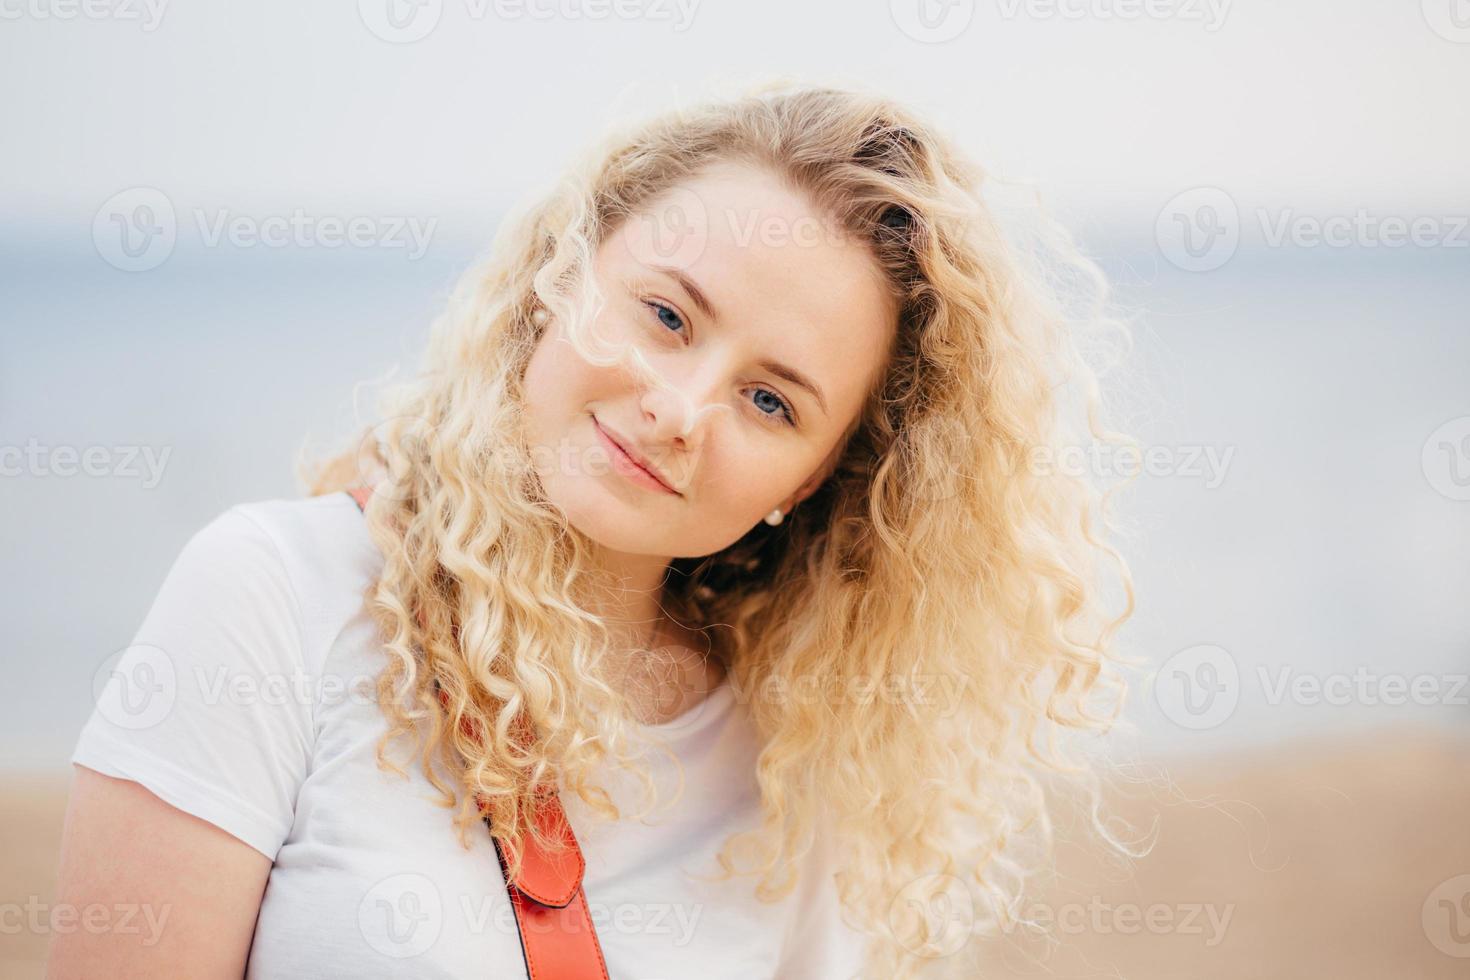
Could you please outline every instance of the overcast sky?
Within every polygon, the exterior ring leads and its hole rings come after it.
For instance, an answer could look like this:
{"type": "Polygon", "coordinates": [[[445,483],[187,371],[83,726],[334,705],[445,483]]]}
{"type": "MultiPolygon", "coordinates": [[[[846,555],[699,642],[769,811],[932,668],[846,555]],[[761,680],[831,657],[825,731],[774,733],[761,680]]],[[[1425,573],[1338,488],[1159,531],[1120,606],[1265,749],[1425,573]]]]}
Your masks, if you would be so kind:
{"type": "Polygon", "coordinates": [[[0,110],[1,205],[22,222],[88,219],[108,197],[127,187],[156,186],[180,206],[275,208],[368,205],[466,216],[494,212],[546,180],[607,120],[778,72],[889,91],[945,125],[990,169],[1101,208],[1127,203],[1148,209],[1193,186],[1220,186],[1243,200],[1304,207],[1470,208],[1470,13],[1464,0],[1292,0],[922,0],[808,4],[753,0],[585,0],[373,0],[308,3],[266,0],[237,4],[152,0],[89,0],[94,17],[76,0],[0,0],[0,71],[6,95],[0,110]]]}

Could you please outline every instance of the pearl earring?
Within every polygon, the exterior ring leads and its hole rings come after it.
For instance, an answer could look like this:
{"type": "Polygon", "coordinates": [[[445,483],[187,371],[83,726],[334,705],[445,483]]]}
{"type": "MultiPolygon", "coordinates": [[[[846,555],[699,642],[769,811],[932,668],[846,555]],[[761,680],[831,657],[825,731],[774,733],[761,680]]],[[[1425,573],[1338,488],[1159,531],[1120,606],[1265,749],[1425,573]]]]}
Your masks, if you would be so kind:
{"type": "Polygon", "coordinates": [[[785,517],[779,508],[776,508],[763,519],[766,523],[773,526],[780,525],[785,517]]]}

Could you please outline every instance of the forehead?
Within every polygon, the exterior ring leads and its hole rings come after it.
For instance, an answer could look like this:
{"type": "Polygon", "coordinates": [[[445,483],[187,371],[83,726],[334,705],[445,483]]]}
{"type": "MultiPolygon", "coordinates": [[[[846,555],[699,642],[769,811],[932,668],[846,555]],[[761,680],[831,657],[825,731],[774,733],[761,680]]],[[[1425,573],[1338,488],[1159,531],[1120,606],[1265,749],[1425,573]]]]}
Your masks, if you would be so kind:
{"type": "MultiPolygon", "coordinates": [[[[713,330],[748,347],[754,356],[780,359],[813,376],[832,400],[853,409],[887,350],[898,315],[878,267],[865,245],[842,231],[802,194],[787,187],[766,170],[723,163],[655,198],[619,228],[605,245],[605,259],[620,269],[657,282],[664,293],[677,287],[653,270],[663,266],[681,269],[703,289],[721,318],[713,330]]],[[[682,302],[685,314],[703,319],[690,303],[682,302]]]]}

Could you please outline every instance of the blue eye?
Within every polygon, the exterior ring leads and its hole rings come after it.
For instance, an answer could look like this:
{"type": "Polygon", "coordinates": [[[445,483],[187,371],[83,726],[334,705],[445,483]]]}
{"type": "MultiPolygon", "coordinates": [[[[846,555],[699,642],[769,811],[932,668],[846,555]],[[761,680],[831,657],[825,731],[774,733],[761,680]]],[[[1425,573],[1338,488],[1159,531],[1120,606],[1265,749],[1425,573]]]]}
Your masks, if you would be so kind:
{"type": "Polygon", "coordinates": [[[768,403],[779,411],[779,415],[762,410],[762,414],[781,418],[783,424],[794,426],[795,422],[792,414],[786,403],[773,393],[765,389],[756,389],[757,396],[766,395],[771,399],[768,403]]]}
{"type": "Polygon", "coordinates": [[[654,301],[647,301],[649,306],[655,309],[655,314],[663,325],[676,332],[684,325],[678,313],[669,307],[654,301]],[[670,318],[674,321],[671,325],[670,318]]]}
{"type": "MultiPolygon", "coordinates": [[[[774,420],[773,424],[778,424],[795,427],[794,414],[784,400],[768,389],[756,388],[756,396],[766,396],[769,400],[766,405],[776,410],[769,412],[762,408],[759,413],[762,417],[774,420]]],[[[654,300],[644,300],[644,304],[654,313],[659,323],[676,333],[685,325],[676,310],[654,300]]]]}

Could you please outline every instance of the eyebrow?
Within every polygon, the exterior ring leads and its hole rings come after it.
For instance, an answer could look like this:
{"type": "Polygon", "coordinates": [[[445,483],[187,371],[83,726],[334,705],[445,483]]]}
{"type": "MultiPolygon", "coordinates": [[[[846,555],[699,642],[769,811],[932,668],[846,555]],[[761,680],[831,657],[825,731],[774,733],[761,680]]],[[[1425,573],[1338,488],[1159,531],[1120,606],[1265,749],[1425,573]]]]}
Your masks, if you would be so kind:
{"type": "MultiPolygon", "coordinates": [[[[793,367],[777,361],[766,359],[758,363],[762,369],[808,391],[818,403],[824,414],[830,414],[826,400],[819,386],[807,376],[793,367]]],[[[718,322],[719,316],[708,297],[695,281],[681,269],[672,266],[654,265],[650,267],[673,278],[689,296],[695,304],[711,321],[718,322]]]]}

